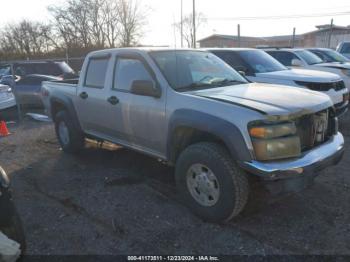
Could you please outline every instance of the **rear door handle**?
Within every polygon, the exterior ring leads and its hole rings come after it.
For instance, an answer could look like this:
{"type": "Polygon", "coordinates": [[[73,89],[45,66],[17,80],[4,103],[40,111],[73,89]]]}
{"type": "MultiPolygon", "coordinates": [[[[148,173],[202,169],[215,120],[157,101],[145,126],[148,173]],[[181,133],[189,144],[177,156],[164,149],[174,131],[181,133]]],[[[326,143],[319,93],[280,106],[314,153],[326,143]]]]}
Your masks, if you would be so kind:
{"type": "Polygon", "coordinates": [[[115,105],[119,103],[119,99],[117,97],[113,96],[109,97],[107,100],[110,104],[115,105]]]}
{"type": "Polygon", "coordinates": [[[86,92],[82,92],[82,94],[81,92],[79,96],[83,99],[87,99],[88,98],[88,94],[86,92]]]}

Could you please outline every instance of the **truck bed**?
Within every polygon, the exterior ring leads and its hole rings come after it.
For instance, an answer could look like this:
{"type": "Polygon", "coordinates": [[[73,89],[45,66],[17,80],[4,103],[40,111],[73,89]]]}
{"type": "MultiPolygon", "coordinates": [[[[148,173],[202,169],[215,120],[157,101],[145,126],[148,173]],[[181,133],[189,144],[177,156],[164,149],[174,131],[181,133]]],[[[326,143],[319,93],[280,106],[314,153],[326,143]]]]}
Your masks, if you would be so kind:
{"type": "Polygon", "coordinates": [[[42,96],[42,100],[48,114],[49,114],[50,107],[50,103],[49,98],[50,100],[49,96],[57,92],[65,96],[72,97],[76,96],[77,88],[79,79],[70,79],[68,80],[48,81],[46,81],[42,82],[42,86],[41,90],[42,96]]]}

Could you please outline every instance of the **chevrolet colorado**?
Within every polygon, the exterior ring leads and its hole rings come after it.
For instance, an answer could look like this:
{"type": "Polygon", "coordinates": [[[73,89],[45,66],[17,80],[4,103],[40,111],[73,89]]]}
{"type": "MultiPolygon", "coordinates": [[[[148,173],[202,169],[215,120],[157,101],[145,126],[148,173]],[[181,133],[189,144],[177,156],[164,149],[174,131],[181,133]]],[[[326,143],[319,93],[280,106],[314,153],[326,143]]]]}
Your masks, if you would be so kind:
{"type": "Polygon", "coordinates": [[[127,48],[94,51],[86,57],[79,80],[43,82],[42,91],[43,99],[47,112],[53,119],[59,143],[65,152],[76,152],[82,149],[86,137],[104,141],[109,141],[160,159],[175,167],[175,177],[178,190],[185,203],[198,215],[208,221],[226,221],[238,215],[246,204],[249,194],[249,177],[256,176],[271,190],[284,191],[297,191],[309,185],[319,170],[337,163],[343,155],[344,141],[342,134],[338,130],[334,107],[328,96],[318,92],[291,87],[265,84],[249,83],[238,73],[215,55],[204,51],[188,50],[127,48]]]}

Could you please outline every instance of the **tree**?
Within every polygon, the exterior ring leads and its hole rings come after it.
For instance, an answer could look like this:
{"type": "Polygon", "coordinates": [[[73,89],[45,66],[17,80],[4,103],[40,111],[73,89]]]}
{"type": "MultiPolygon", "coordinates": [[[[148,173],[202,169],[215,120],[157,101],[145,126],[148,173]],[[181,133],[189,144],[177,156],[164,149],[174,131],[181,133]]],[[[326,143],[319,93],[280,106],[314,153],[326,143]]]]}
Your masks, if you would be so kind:
{"type": "MultiPolygon", "coordinates": [[[[183,17],[183,22],[182,20],[183,26],[182,34],[183,38],[187,44],[187,47],[194,47],[193,43],[194,41],[194,30],[193,19],[193,15],[192,13],[183,17]]],[[[196,25],[196,30],[198,33],[198,30],[201,26],[207,22],[207,20],[203,13],[196,13],[196,19],[195,17],[196,25]]],[[[181,21],[174,25],[177,30],[179,31],[181,37],[181,21]]]]}
{"type": "Polygon", "coordinates": [[[137,0],[68,0],[63,4],[49,7],[48,9],[53,19],[48,23],[35,22],[27,20],[23,20],[18,23],[13,23],[6,26],[2,31],[0,35],[0,54],[1,58],[27,58],[40,57],[57,54],[62,55],[68,53],[78,55],[84,55],[91,50],[109,47],[123,47],[137,45],[143,33],[143,29],[147,23],[146,16],[148,9],[140,4],[137,0]]]}
{"type": "Polygon", "coordinates": [[[16,53],[27,58],[28,58],[34,55],[40,55],[51,50],[54,45],[55,47],[55,41],[53,37],[49,26],[45,24],[26,20],[23,20],[18,23],[8,25],[2,30],[1,34],[0,45],[0,49],[2,49],[2,52],[12,53],[16,53]]]}
{"type": "Polygon", "coordinates": [[[146,21],[145,16],[145,12],[139,8],[140,5],[132,0],[119,0],[116,8],[119,25],[118,29],[119,37],[119,43],[121,47],[126,47],[131,46],[137,44],[138,39],[142,36],[143,32],[142,31],[144,25],[146,21]]]}

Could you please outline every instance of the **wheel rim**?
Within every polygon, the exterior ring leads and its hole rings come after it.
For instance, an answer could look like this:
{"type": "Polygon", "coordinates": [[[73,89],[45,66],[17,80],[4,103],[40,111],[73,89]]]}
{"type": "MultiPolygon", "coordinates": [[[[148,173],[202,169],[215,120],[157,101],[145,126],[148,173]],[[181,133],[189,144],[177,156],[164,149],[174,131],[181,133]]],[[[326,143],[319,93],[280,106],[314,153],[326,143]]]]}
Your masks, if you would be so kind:
{"type": "Polygon", "coordinates": [[[66,122],[62,121],[59,124],[58,129],[59,137],[61,141],[63,144],[64,145],[68,145],[69,143],[69,133],[68,128],[65,123],[66,122]]]}
{"type": "Polygon", "coordinates": [[[219,184],[217,178],[213,172],[206,166],[202,164],[193,164],[189,169],[186,176],[187,184],[188,189],[192,196],[200,205],[205,206],[212,206],[216,204],[219,198],[220,194],[220,189],[219,184]]]}

